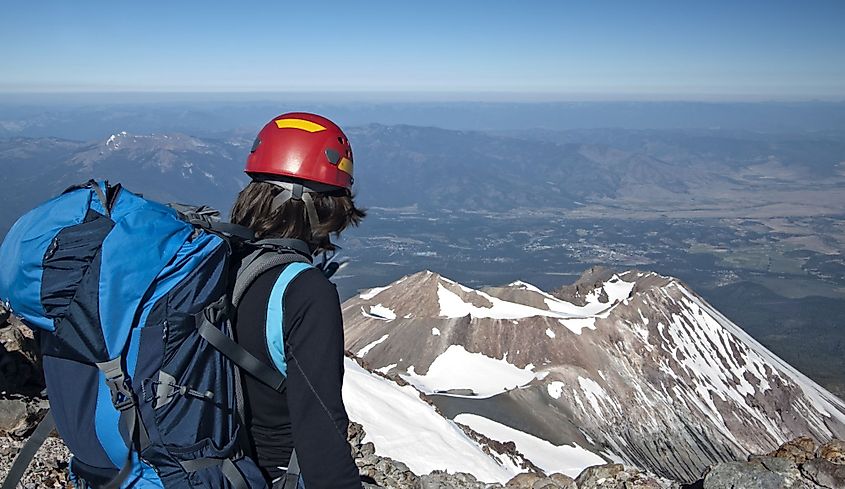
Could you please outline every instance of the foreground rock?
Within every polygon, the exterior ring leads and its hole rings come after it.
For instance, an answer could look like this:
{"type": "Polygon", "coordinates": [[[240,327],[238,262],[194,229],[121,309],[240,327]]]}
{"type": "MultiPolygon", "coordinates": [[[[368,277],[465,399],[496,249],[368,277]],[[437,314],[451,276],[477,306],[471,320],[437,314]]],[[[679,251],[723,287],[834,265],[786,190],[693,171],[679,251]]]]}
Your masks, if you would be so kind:
{"type": "MultiPolygon", "coordinates": [[[[349,439],[356,465],[366,481],[364,488],[407,489],[660,489],[845,489],[845,441],[834,440],[817,447],[808,443],[805,438],[793,440],[769,454],[752,456],[748,462],[728,462],[715,465],[697,482],[685,485],[656,477],[637,469],[615,464],[609,464],[587,467],[575,480],[562,474],[541,475],[534,473],[522,473],[504,485],[479,482],[471,474],[436,472],[420,476],[411,472],[405,464],[376,454],[372,443],[364,442],[365,434],[360,425],[351,422],[349,430],[349,439]]],[[[27,473],[21,487],[26,489],[71,487],[67,480],[68,451],[59,438],[53,437],[39,451],[33,466],[27,473]]],[[[4,478],[23,441],[7,434],[0,437],[0,481],[4,478]]]]}
{"type": "MultiPolygon", "coordinates": [[[[56,437],[50,437],[39,450],[35,458],[18,487],[23,489],[68,488],[72,487],[67,478],[68,461],[70,454],[62,441],[56,437]]],[[[7,435],[0,437],[0,481],[4,480],[11,467],[13,461],[25,441],[7,435]]]]}
{"type": "Polygon", "coordinates": [[[4,310],[0,310],[0,435],[10,435],[20,437],[26,434],[47,408],[46,399],[40,395],[44,388],[43,375],[38,357],[36,343],[32,331],[4,310]]]}
{"type": "MultiPolygon", "coordinates": [[[[48,402],[41,394],[44,388],[43,375],[38,357],[36,341],[31,330],[23,325],[19,320],[0,307],[0,481],[4,480],[16,455],[48,407],[48,402]]],[[[58,488],[71,487],[67,479],[67,463],[70,453],[58,437],[50,437],[40,449],[19,487],[27,489],[58,488]]]]}
{"type": "Polygon", "coordinates": [[[695,484],[686,487],[710,489],[769,489],[788,488],[811,489],[845,489],[845,442],[835,439],[818,447],[809,437],[803,437],[788,442],[769,454],[750,457],[748,462],[728,462],[711,467],[702,480],[695,484]]]}

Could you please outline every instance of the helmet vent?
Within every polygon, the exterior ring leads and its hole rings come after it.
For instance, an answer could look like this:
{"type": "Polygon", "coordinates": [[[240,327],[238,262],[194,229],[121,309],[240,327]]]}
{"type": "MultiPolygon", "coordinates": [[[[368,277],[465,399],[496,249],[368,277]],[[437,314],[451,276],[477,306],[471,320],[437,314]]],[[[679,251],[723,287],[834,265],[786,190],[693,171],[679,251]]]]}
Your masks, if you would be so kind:
{"type": "Polygon", "coordinates": [[[254,153],[257,149],[261,143],[261,142],[260,138],[257,137],[254,141],[250,151],[250,153],[254,153]]]}
{"type": "Polygon", "coordinates": [[[340,153],[333,149],[329,148],[328,147],[325,151],[326,156],[329,162],[334,165],[337,165],[340,161],[341,156],[340,153]]]}

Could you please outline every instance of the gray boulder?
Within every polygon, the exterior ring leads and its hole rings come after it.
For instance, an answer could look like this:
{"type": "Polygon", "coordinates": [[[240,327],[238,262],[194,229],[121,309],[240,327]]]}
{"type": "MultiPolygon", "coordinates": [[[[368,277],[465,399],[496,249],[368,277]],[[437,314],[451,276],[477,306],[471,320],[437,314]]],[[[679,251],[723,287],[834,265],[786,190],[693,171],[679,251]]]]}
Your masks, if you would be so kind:
{"type": "Polygon", "coordinates": [[[577,489],[575,480],[568,476],[560,473],[552,473],[548,478],[557,485],[560,489],[577,489]]]}
{"type": "Polygon", "coordinates": [[[800,469],[801,473],[810,481],[817,486],[826,489],[845,489],[845,465],[841,464],[837,464],[822,458],[817,458],[802,465],[800,469]]]}
{"type": "Polygon", "coordinates": [[[591,489],[599,487],[617,487],[611,486],[607,483],[615,482],[617,475],[625,470],[622,464],[606,464],[588,467],[581,472],[575,481],[579,489],[591,489]]]}
{"type": "MultiPolygon", "coordinates": [[[[751,489],[763,489],[786,488],[794,487],[796,480],[800,480],[800,472],[796,477],[791,474],[787,474],[780,472],[774,472],[759,463],[733,462],[718,464],[707,474],[703,485],[704,489],[734,489],[738,488],[751,489]]],[[[792,464],[796,473],[798,468],[792,464]]]]}
{"type": "Polygon", "coordinates": [[[814,441],[806,436],[788,442],[766,455],[750,457],[748,462],[734,462],[722,463],[710,468],[702,481],[687,487],[695,487],[707,489],[779,489],[784,488],[807,489],[845,489],[845,444],[840,440],[832,440],[816,448],[814,441]]]}
{"type": "Polygon", "coordinates": [[[404,486],[407,487],[413,487],[417,489],[485,489],[493,487],[502,487],[499,485],[489,485],[478,481],[473,475],[465,473],[447,473],[443,471],[435,471],[430,474],[420,476],[416,486],[404,486]]]}
{"type": "Polygon", "coordinates": [[[538,474],[532,473],[523,473],[517,475],[506,483],[505,487],[509,489],[533,489],[535,484],[546,478],[538,474]]]}

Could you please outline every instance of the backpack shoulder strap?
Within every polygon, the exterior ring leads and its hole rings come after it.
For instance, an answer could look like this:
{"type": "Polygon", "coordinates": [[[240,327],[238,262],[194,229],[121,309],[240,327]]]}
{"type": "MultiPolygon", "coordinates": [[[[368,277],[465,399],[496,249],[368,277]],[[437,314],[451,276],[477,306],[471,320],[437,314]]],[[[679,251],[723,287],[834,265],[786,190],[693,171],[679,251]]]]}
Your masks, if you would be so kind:
{"type": "Polygon", "coordinates": [[[231,298],[232,305],[237,308],[244,294],[250,285],[262,274],[272,268],[282,265],[293,263],[310,263],[309,259],[298,253],[267,249],[262,247],[253,252],[244,259],[236,274],[236,278],[231,298]]]}

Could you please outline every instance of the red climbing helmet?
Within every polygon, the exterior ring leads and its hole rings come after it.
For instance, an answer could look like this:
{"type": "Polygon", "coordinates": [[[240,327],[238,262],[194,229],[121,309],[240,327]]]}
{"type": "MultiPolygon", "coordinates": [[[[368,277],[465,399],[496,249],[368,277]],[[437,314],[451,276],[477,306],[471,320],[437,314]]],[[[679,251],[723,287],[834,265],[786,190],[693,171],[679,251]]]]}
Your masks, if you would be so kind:
{"type": "Polygon", "coordinates": [[[300,112],[293,112],[280,115],[265,125],[256,138],[247,160],[245,172],[256,178],[269,177],[276,175],[295,178],[342,188],[351,189],[353,182],[353,159],[351,147],[347,137],[339,127],[327,118],[315,114],[300,112]]]}

